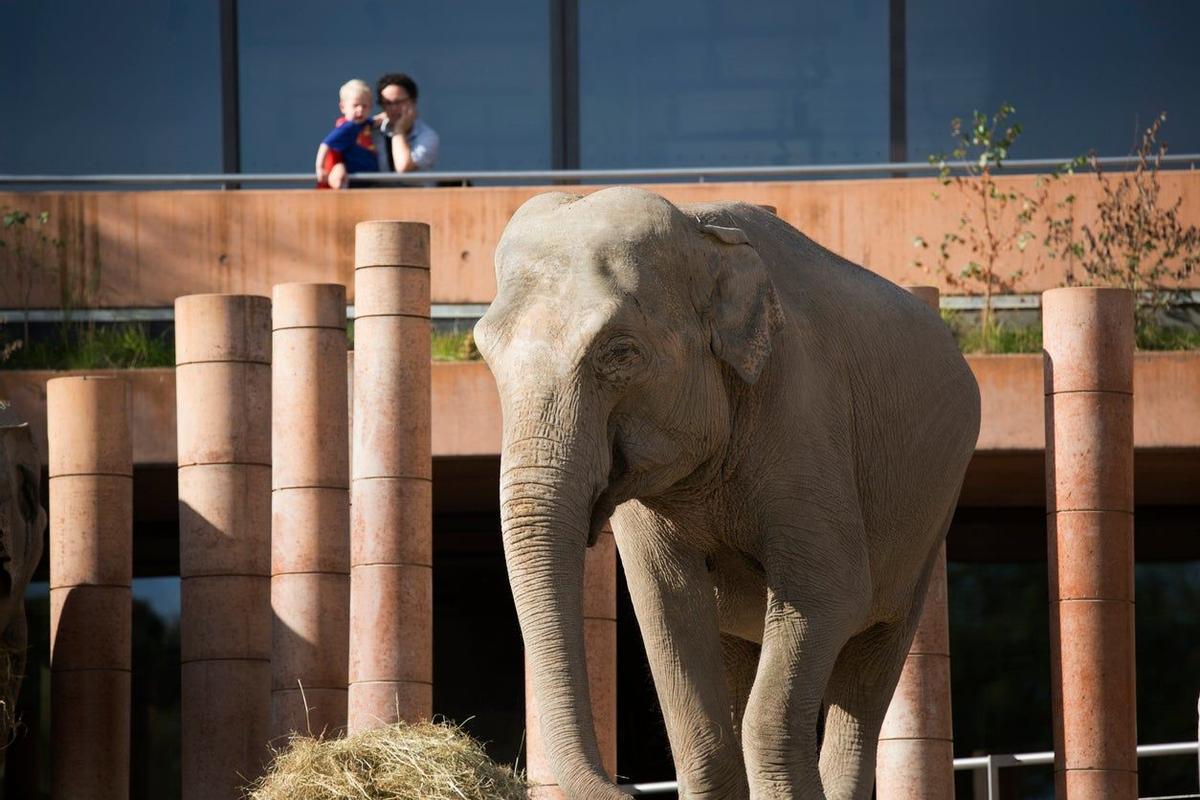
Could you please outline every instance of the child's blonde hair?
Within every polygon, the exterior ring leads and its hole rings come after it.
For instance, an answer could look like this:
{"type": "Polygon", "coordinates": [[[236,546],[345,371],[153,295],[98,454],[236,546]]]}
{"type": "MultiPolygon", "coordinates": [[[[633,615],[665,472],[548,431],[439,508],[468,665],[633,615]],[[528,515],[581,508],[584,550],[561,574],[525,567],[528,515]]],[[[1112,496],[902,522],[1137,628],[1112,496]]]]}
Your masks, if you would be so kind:
{"type": "Polygon", "coordinates": [[[339,99],[343,99],[350,95],[357,96],[364,93],[369,96],[373,93],[370,87],[363,79],[353,79],[348,81],[339,88],[339,99]]]}

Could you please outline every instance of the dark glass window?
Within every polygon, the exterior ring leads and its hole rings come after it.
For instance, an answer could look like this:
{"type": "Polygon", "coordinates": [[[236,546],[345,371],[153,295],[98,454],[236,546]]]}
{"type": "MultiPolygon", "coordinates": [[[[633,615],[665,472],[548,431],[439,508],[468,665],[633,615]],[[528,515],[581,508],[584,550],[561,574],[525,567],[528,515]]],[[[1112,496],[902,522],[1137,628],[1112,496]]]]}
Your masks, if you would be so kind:
{"type": "Polygon", "coordinates": [[[243,169],[248,172],[304,172],[312,170],[316,148],[337,117],[338,87],[352,78],[362,78],[372,86],[384,72],[407,72],[418,83],[420,116],[441,136],[438,169],[548,169],[550,156],[548,10],[544,0],[500,4],[475,0],[465,3],[439,4],[378,3],[355,0],[334,6],[273,1],[239,3],[239,55],[243,169]]]}
{"type": "Polygon", "coordinates": [[[0,130],[0,172],[24,174],[220,172],[220,58],[218,4],[168,0],[98,3],[65,0],[61,2],[3,3],[0,8],[0,106],[4,108],[0,130]]]}
{"type": "Polygon", "coordinates": [[[907,0],[907,87],[909,155],[915,160],[952,148],[948,124],[953,117],[967,118],[974,109],[993,113],[1003,101],[1013,104],[1025,129],[1012,158],[1072,156],[1093,148],[1101,155],[1124,155],[1131,151],[1145,126],[1163,109],[1170,115],[1164,136],[1174,153],[1196,152],[1200,147],[1200,106],[1191,76],[1200,71],[1200,50],[1193,41],[1200,22],[1200,4],[1184,2],[1083,4],[1012,0],[965,3],[942,0],[907,0]]]}
{"type": "Polygon", "coordinates": [[[581,161],[584,168],[740,165],[778,165],[883,161],[888,153],[888,5],[872,0],[831,3],[789,0],[750,0],[740,3],[674,0],[652,3],[618,0],[608,3],[580,3],[581,161]]]}

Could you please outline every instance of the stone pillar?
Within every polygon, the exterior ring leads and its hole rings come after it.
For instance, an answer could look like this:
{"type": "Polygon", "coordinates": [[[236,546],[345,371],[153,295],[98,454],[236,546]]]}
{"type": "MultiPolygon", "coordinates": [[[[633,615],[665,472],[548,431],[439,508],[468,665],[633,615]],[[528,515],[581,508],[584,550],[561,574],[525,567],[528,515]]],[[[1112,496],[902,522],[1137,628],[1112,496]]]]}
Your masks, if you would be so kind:
{"type": "Polygon", "coordinates": [[[345,288],[336,284],[288,283],[273,287],[272,426],[273,461],[271,603],[274,616],[272,658],[272,737],[294,732],[335,734],[346,726],[349,607],[349,508],[345,288]]]}
{"type": "MultiPolygon", "coordinates": [[[[346,371],[347,387],[348,431],[348,462],[352,471],[353,459],[354,379],[354,352],[351,348],[347,352],[346,371]]],[[[353,477],[351,474],[351,485],[350,506],[353,507],[353,477]]]]}
{"type": "Polygon", "coordinates": [[[271,680],[270,533],[271,481],[271,305],[268,297],[206,294],[178,298],[175,305],[181,601],[181,752],[182,798],[241,800],[241,787],[258,776],[269,753],[271,680]]]}
{"type": "MultiPolygon", "coordinates": [[[[616,581],[616,547],[611,528],[606,524],[597,541],[586,553],[583,595],[584,628],[588,678],[593,720],[599,750],[605,770],[611,779],[616,775],[617,732],[616,581]]],[[[565,800],[565,795],[556,783],[542,737],[540,715],[534,694],[530,668],[526,665],[526,745],[528,778],[533,790],[530,795],[538,800],[565,800]]]]}
{"type": "MultiPolygon", "coordinates": [[[[898,684],[881,730],[876,760],[876,795],[879,800],[949,800],[954,797],[953,751],[946,561],[944,541],[939,548],[930,578],[921,618],[898,684]]],[[[939,289],[928,286],[904,287],[938,314],[939,289]]]]}
{"type": "Polygon", "coordinates": [[[68,377],[47,382],[47,413],[49,438],[51,702],[52,797],[125,800],[129,797],[132,594],[132,460],[130,388],[125,380],[106,377],[68,377]]]}
{"type": "Polygon", "coordinates": [[[354,732],[401,720],[428,719],[432,713],[432,501],[429,228],[425,223],[368,220],[356,226],[353,472],[354,496],[352,527],[349,728],[354,732]]]}
{"type": "Polygon", "coordinates": [[[1078,800],[1133,800],[1137,797],[1136,716],[1134,641],[1133,436],[1133,297],[1126,289],[1064,288],[1043,293],[1048,551],[1051,609],[1052,692],[1057,796],[1078,800]]]}

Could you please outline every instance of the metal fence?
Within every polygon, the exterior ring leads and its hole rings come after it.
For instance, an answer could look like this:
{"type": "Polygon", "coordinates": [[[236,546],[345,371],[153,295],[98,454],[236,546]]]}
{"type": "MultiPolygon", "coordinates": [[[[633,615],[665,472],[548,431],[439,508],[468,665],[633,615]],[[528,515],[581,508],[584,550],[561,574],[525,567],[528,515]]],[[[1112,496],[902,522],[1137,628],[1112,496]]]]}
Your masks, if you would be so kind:
{"type": "MultiPolygon", "coordinates": [[[[351,183],[374,186],[417,185],[465,185],[473,183],[574,183],[589,181],[612,183],[653,180],[672,181],[694,181],[742,179],[772,180],[829,177],[877,177],[936,174],[940,167],[925,161],[817,165],[601,169],[497,171],[444,171],[401,173],[359,173],[351,176],[351,183]]],[[[152,186],[166,188],[180,188],[290,185],[310,188],[315,182],[314,173],[269,174],[243,173],[186,174],[4,175],[0,175],[0,187],[49,187],[75,189],[87,188],[152,186]]],[[[1056,169],[1070,162],[1071,158],[1044,158],[1040,159],[1012,159],[1004,162],[1004,170],[1013,172],[1056,169]]],[[[1200,154],[1173,154],[1162,157],[1160,165],[1170,168],[1196,169],[1200,164],[1200,154]]],[[[1139,162],[1136,156],[1097,157],[1096,163],[1105,168],[1133,167],[1139,162]]],[[[947,162],[952,168],[962,169],[969,165],[965,162],[947,162]]]]}
{"type": "MultiPolygon", "coordinates": [[[[996,800],[999,796],[999,772],[1001,768],[1038,765],[1049,765],[1054,763],[1054,753],[1050,751],[1024,753],[989,755],[954,759],[954,771],[986,771],[986,800],[996,800]]],[[[1138,759],[1143,758],[1182,755],[1195,755],[1200,753],[1200,745],[1194,742],[1142,745],[1137,748],[1138,759]]],[[[673,780],[662,782],[622,784],[620,788],[632,795],[643,796],[677,793],[679,784],[673,780]]],[[[1185,798],[1199,798],[1200,794],[1182,794],[1164,797],[1148,798],[1143,800],[1173,800],[1185,798]]]]}

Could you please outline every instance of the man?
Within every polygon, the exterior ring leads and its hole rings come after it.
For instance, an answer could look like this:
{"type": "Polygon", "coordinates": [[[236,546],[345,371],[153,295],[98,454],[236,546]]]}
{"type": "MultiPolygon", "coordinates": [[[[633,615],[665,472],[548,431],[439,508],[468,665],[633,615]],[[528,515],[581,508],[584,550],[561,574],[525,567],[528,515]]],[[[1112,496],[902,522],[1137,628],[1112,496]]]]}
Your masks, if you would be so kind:
{"type": "Polygon", "coordinates": [[[438,154],[439,142],[438,134],[419,117],[417,109],[418,87],[411,77],[402,73],[390,73],[380,78],[377,83],[377,100],[384,111],[376,117],[385,140],[381,166],[387,171],[399,172],[430,171],[435,167],[438,154]]]}

